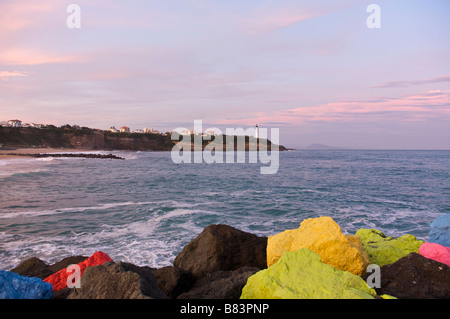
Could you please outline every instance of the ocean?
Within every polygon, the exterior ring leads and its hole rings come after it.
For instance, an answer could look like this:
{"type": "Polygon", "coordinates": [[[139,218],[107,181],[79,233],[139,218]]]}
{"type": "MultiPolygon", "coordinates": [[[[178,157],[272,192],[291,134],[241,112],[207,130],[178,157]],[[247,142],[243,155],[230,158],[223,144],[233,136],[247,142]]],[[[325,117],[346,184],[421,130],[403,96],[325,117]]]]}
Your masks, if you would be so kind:
{"type": "Polygon", "coordinates": [[[450,211],[450,151],[307,150],[281,152],[278,173],[270,175],[260,174],[261,163],[175,164],[171,159],[170,152],[111,152],[125,160],[74,158],[9,158],[0,160],[0,269],[8,271],[24,259],[35,256],[50,264],[72,255],[90,255],[99,250],[105,252],[116,261],[127,261],[141,266],[160,267],[170,265],[179,252],[208,225],[221,223],[261,236],[269,236],[288,229],[298,228],[302,219],[329,215],[340,225],[344,234],[353,234],[360,228],[376,228],[390,236],[397,237],[408,233],[426,241],[429,231],[429,225],[435,218],[450,211]]]}

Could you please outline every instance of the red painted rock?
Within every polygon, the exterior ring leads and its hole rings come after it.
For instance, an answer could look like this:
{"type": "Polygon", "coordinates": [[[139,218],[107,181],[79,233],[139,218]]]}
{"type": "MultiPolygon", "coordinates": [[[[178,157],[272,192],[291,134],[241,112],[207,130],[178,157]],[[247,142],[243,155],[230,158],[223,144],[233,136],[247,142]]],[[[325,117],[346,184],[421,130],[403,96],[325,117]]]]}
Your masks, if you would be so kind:
{"type": "Polygon", "coordinates": [[[426,242],[419,247],[419,254],[429,259],[431,259],[445,264],[449,266],[450,266],[450,247],[446,247],[439,244],[426,242]]]}
{"type": "MultiPolygon", "coordinates": [[[[66,267],[44,279],[44,281],[49,283],[53,285],[53,291],[58,291],[67,287],[67,281],[68,277],[72,275],[74,271],[68,271],[66,267]]],[[[80,270],[80,278],[87,266],[94,266],[99,265],[112,260],[108,255],[99,251],[94,253],[91,257],[82,262],[77,264],[80,270]]]]}

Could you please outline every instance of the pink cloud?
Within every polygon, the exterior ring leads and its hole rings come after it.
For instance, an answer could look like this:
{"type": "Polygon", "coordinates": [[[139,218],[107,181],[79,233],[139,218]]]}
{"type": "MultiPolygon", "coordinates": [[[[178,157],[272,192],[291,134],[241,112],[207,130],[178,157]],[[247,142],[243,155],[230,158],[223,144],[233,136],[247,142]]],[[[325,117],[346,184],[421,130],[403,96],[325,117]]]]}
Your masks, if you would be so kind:
{"type": "Polygon", "coordinates": [[[301,124],[307,122],[363,122],[386,121],[426,121],[435,119],[450,118],[450,91],[444,91],[436,90],[402,96],[398,98],[394,97],[375,97],[365,100],[351,100],[332,102],[322,104],[305,106],[279,111],[254,113],[252,117],[238,118],[230,118],[222,120],[220,124],[224,124],[235,123],[243,125],[254,125],[254,123],[288,123],[294,125],[301,124]]]}
{"type": "Polygon", "coordinates": [[[327,103],[316,106],[302,107],[292,109],[280,114],[280,116],[295,117],[312,120],[333,121],[351,121],[358,120],[371,121],[381,119],[409,120],[412,118],[425,120],[445,114],[450,114],[450,92],[438,92],[427,92],[408,95],[398,98],[382,98],[376,97],[371,100],[361,101],[347,101],[327,103]]]}
{"type": "Polygon", "coordinates": [[[21,1],[11,1],[5,0],[0,3],[0,35],[2,39],[6,38],[11,32],[15,32],[34,26],[38,23],[43,24],[48,19],[47,14],[55,12],[58,12],[63,4],[59,1],[55,0],[29,1],[25,0],[21,1]]]}
{"type": "Polygon", "coordinates": [[[250,14],[245,16],[241,22],[239,27],[243,28],[243,33],[250,34],[259,34],[269,32],[288,27],[306,20],[322,16],[348,8],[358,4],[358,2],[354,0],[349,0],[338,3],[322,5],[323,3],[312,1],[306,4],[302,4],[297,1],[289,1],[281,6],[276,1],[263,4],[257,9],[250,14]]]}
{"type": "Polygon", "coordinates": [[[284,28],[307,19],[314,17],[317,14],[309,13],[300,13],[286,12],[284,11],[275,13],[273,12],[266,12],[255,16],[244,23],[243,22],[244,33],[256,34],[268,32],[279,29],[284,28]]]}
{"type": "Polygon", "coordinates": [[[373,87],[375,88],[391,88],[402,87],[406,87],[414,85],[420,85],[433,83],[446,82],[450,82],[450,76],[439,76],[441,77],[437,77],[429,79],[421,80],[401,81],[394,81],[386,82],[378,86],[373,87]]]}
{"type": "Polygon", "coordinates": [[[0,64],[7,65],[31,65],[51,63],[76,62],[80,60],[80,56],[63,55],[56,53],[49,53],[29,48],[6,48],[0,52],[0,64]]]}
{"type": "Polygon", "coordinates": [[[13,77],[24,77],[28,76],[28,74],[23,72],[15,71],[0,71],[0,77],[1,79],[5,79],[13,77]]]}
{"type": "MultiPolygon", "coordinates": [[[[61,35],[66,27],[65,20],[67,14],[65,8],[68,5],[56,0],[43,0],[38,2],[29,0],[17,1],[4,0],[0,2],[0,39],[2,39],[2,48],[0,51],[0,64],[7,65],[31,65],[51,63],[68,62],[74,61],[74,57],[57,51],[51,48],[49,39],[54,39],[55,34],[61,35]]],[[[65,46],[58,37],[58,42],[60,42],[60,46],[64,51],[65,46]]]]}

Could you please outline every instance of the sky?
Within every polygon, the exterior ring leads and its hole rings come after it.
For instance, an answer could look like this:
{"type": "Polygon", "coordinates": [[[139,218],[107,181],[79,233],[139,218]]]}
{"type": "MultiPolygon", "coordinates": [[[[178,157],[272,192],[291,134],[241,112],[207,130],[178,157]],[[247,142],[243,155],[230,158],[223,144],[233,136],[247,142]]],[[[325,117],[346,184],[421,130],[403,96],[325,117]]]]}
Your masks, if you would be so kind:
{"type": "Polygon", "coordinates": [[[258,124],[262,128],[279,128],[281,145],[295,148],[317,143],[338,147],[372,149],[450,149],[450,2],[446,0],[346,0],[342,1],[266,0],[69,0],[0,0],[0,121],[18,119],[27,122],[59,125],[72,124],[102,129],[125,126],[135,129],[149,127],[165,132],[184,127],[192,130],[195,120],[202,120],[204,128],[248,128],[258,124]],[[366,12],[372,2],[380,7],[380,28],[369,28],[366,21],[373,12],[366,12]],[[80,9],[80,28],[69,28],[67,22],[73,13],[66,8],[74,2],[80,9]]]}

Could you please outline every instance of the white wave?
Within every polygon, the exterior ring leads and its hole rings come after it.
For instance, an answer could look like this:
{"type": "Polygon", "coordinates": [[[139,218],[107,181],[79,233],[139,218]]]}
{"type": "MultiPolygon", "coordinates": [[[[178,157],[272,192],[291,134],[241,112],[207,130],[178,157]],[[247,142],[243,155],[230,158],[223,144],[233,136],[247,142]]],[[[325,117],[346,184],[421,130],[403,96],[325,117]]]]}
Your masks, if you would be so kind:
{"type": "MultiPolygon", "coordinates": [[[[136,206],[153,205],[154,207],[158,207],[167,206],[176,208],[187,207],[194,207],[201,204],[189,203],[182,203],[172,200],[166,201],[158,201],[136,202],[129,201],[125,202],[109,203],[101,204],[94,206],[88,206],[74,207],[51,209],[50,210],[32,211],[13,212],[5,213],[0,213],[0,219],[15,218],[20,217],[54,215],[68,213],[79,213],[87,211],[99,211],[111,209],[116,207],[129,206],[136,206]]],[[[174,211],[167,213],[171,216],[176,213],[174,211]]]]}
{"type": "Polygon", "coordinates": [[[0,171],[0,178],[5,178],[20,174],[24,174],[35,173],[44,172],[48,171],[48,169],[40,168],[31,168],[29,169],[20,169],[5,171],[0,171]]]}
{"type": "Polygon", "coordinates": [[[114,154],[121,157],[125,159],[126,160],[134,160],[139,158],[138,154],[140,154],[140,152],[121,152],[118,154],[114,154]]]}
{"type": "Polygon", "coordinates": [[[138,205],[149,204],[147,203],[121,202],[123,203],[116,203],[102,204],[97,206],[79,207],[60,208],[51,210],[34,211],[18,212],[4,213],[0,214],[0,218],[11,218],[31,216],[35,216],[52,215],[65,213],[70,212],[74,213],[87,211],[90,210],[103,210],[121,206],[138,205]]]}
{"type": "Polygon", "coordinates": [[[51,157],[47,157],[43,158],[38,158],[35,160],[45,162],[50,162],[56,160],[57,160],[57,158],[51,157]]]}
{"type": "Polygon", "coordinates": [[[47,171],[51,161],[42,161],[45,159],[39,158],[23,157],[17,158],[13,158],[9,158],[0,160],[0,178],[5,178],[13,176],[17,174],[22,174],[43,172],[47,171]]]}
{"type": "Polygon", "coordinates": [[[37,160],[40,158],[28,157],[11,157],[13,158],[8,158],[1,160],[0,161],[4,165],[12,165],[29,164],[33,162],[38,162],[37,160]]]}
{"type": "MultiPolygon", "coordinates": [[[[18,237],[10,234],[0,233],[0,251],[0,269],[12,268],[29,256],[36,256],[48,263],[56,262],[68,256],[77,255],[89,256],[94,252],[99,250],[108,254],[113,260],[130,262],[142,266],[161,267],[170,265],[181,250],[190,240],[203,230],[203,227],[196,224],[199,218],[189,218],[194,215],[215,213],[201,210],[178,208],[160,215],[154,213],[140,220],[120,225],[101,225],[102,230],[95,232],[72,232],[66,235],[59,235],[50,237],[23,235],[18,237]],[[183,222],[168,228],[164,223],[170,221],[178,220],[183,222]]],[[[115,203],[123,205],[132,204],[131,203],[115,203]]]]}

